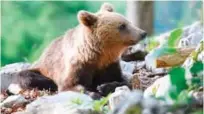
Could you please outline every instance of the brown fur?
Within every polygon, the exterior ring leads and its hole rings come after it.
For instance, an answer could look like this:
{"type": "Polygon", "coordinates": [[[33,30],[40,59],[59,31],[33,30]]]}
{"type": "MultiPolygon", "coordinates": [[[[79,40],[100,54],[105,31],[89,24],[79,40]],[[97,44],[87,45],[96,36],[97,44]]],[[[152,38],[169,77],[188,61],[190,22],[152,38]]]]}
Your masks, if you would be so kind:
{"type": "Polygon", "coordinates": [[[84,89],[92,91],[96,91],[96,87],[103,83],[107,83],[115,81],[119,82],[123,81],[121,72],[120,67],[118,62],[121,54],[128,46],[135,44],[140,40],[142,35],[144,31],[134,27],[122,16],[118,14],[113,12],[113,8],[108,4],[104,4],[99,12],[95,13],[95,14],[84,11],[80,11],[78,15],[78,19],[81,24],[70,30],[60,37],[51,43],[50,45],[44,52],[38,61],[32,66],[31,70],[38,71],[43,75],[53,80],[57,84],[59,91],[73,90],[74,91],[80,91],[84,89]],[[119,28],[123,23],[127,26],[124,30],[119,28]]]}

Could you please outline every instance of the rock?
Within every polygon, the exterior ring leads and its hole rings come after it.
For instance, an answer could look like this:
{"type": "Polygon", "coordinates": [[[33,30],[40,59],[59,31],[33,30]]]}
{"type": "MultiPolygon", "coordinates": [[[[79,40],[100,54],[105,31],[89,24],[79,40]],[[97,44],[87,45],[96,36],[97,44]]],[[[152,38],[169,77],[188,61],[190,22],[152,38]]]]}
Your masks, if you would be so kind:
{"type": "Polygon", "coordinates": [[[7,92],[14,94],[18,94],[22,91],[24,90],[20,87],[20,85],[19,84],[15,84],[11,83],[8,88],[8,91],[7,92]]]}
{"type": "Polygon", "coordinates": [[[166,104],[166,102],[157,99],[153,97],[143,97],[143,93],[142,92],[138,90],[133,90],[135,91],[130,92],[126,95],[125,96],[122,101],[120,101],[119,105],[117,105],[115,109],[110,112],[110,114],[186,114],[190,107],[188,107],[185,105],[181,104],[177,104],[176,108],[175,106],[166,104]]]}
{"type": "Polygon", "coordinates": [[[145,98],[151,96],[155,96],[156,98],[161,97],[166,97],[168,94],[168,92],[171,86],[170,78],[167,74],[167,76],[162,77],[158,79],[149,87],[144,91],[144,96],[145,98]]]}
{"type": "Polygon", "coordinates": [[[130,91],[130,89],[126,86],[121,86],[123,87],[118,87],[114,90],[116,91],[110,95],[109,100],[109,105],[111,110],[114,110],[117,104],[118,105],[123,99],[124,101],[124,99],[126,96],[130,91]]]}
{"type": "Polygon", "coordinates": [[[13,79],[14,80],[16,78],[16,74],[21,71],[27,69],[31,66],[29,63],[25,63],[21,62],[20,63],[16,63],[7,65],[1,68],[0,70],[1,86],[1,92],[7,90],[13,79]]]}
{"type": "MultiPolygon", "coordinates": [[[[135,70],[133,71],[137,70],[139,70],[146,67],[146,65],[145,61],[138,61],[134,63],[136,66],[135,70]]],[[[134,73],[135,72],[133,72],[133,73],[134,73]]]]}
{"type": "Polygon", "coordinates": [[[125,94],[125,98],[122,98],[124,99],[120,101],[116,107],[116,108],[113,109],[111,114],[130,114],[126,112],[130,107],[131,109],[131,106],[135,106],[134,107],[133,111],[135,109],[138,114],[141,114],[142,110],[141,104],[140,104],[143,98],[143,95],[141,91],[136,91],[135,89],[135,91],[130,93],[126,95],[125,94]]]}
{"type": "MultiPolygon", "coordinates": [[[[151,96],[160,97],[164,97],[169,98],[167,95],[168,92],[171,86],[170,78],[169,75],[167,75],[163,77],[158,79],[149,87],[145,90],[144,95],[146,97],[151,96]]],[[[198,58],[199,54],[203,52],[203,46],[204,44],[203,39],[197,46],[195,50],[196,51],[193,51],[185,61],[183,65],[182,66],[184,69],[185,67],[185,78],[187,81],[187,83],[187,84],[191,84],[189,83],[188,82],[189,81],[191,81],[192,77],[193,77],[190,72],[190,69],[195,61],[194,62],[194,58],[196,61],[198,58]],[[198,56],[194,56],[197,55],[198,55],[198,56]]],[[[169,103],[174,103],[170,100],[172,99],[168,99],[169,101],[169,103]]],[[[202,59],[201,61],[203,61],[202,59]]]]}
{"type": "Polygon", "coordinates": [[[97,114],[96,112],[92,110],[93,108],[93,100],[87,95],[70,91],[68,91],[66,92],[58,93],[58,94],[51,96],[47,96],[41,97],[31,103],[27,105],[25,111],[16,113],[17,114],[57,114],[55,113],[64,114],[97,114]]]}
{"type": "Polygon", "coordinates": [[[162,77],[167,74],[165,69],[155,69],[152,71],[150,71],[144,68],[137,70],[133,75],[133,77],[130,82],[131,82],[132,86],[133,89],[137,89],[144,90],[148,87],[155,82],[155,80],[161,77],[162,77]]]}
{"type": "Polygon", "coordinates": [[[201,32],[198,32],[194,33],[185,38],[182,38],[179,42],[178,47],[180,48],[189,47],[193,47],[197,46],[197,45],[203,37],[203,33],[201,32]]]}
{"type": "Polygon", "coordinates": [[[158,74],[167,73],[168,69],[166,68],[157,68],[150,70],[153,72],[151,73],[158,74]]]}
{"type": "Polygon", "coordinates": [[[17,107],[25,105],[25,104],[29,102],[21,95],[13,95],[15,96],[10,96],[3,101],[0,105],[2,107],[9,107],[7,108],[13,107],[17,107]]]}
{"type": "Polygon", "coordinates": [[[171,54],[159,55],[161,53],[161,49],[163,48],[157,48],[149,53],[145,58],[146,65],[149,70],[151,70],[157,68],[166,68],[175,66],[183,64],[185,60],[191,53],[195,48],[191,47],[193,48],[174,48],[176,52],[171,54]]]}
{"type": "Polygon", "coordinates": [[[141,69],[144,68],[145,68],[145,61],[141,61],[127,62],[121,60],[120,63],[121,68],[124,76],[124,80],[125,78],[128,82],[129,81],[132,79],[133,75],[136,71],[141,69]]]}
{"type": "MultiPolygon", "coordinates": [[[[157,51],[155,51],[155,49],[148,53],[146,57],[145,56],[145,60],[147,68],[151,70],[152,69],[160,67],[166,67],[170,66],[170,67],[175,65],[179,65],[183,64],[183,63],[188,55],[193,50],[189,50],[191,48],[193,48],[197,46],[201,40],[202,39],[204,38],[203,35],[203,30],[202,32],[203,25],[198,21],[191,25],[182,28],[183,32],[182,33],[181,38],[178,43],[178,44],[175,48],[176,50],[179,49],[185,50],[182,52],[183,51],[177,51],[179,53],[171,54],[166,54],[160,57],[161,56],[155,56],[155,54],[158,55],[157,51]],[[189,48],[188,51],[186,51],[185,48],[189,48]],[[189,53],[182,53],[184,52],[188,52],[189,53]]],[[[168,39],[168,36],[169,38],[171,32],[167,32],[155,38],[159,43],[160,41],[160,45],[156,50],[160,48],[168,39]]]]}
{"type": "Polygon", "coordinates": [[[132,92],[131,92],[125,96],[124,100],[122,100],[118,106],[113,110],[111,114],[165,114],[166,111],[167,113],[167,108],[164,104],[164,103],[151,97],[145,98],[143,97],[143,93],[141,91],[135,90],[132,92]]]}
{"type": "Polygon", "coordinates": [[[120,63],[122,71],[125,72],[129,73],[130,74],[136,73],[134,72],[137,70],[141,70],[139,69],[145,68],[145,61],[139,61],[129,62],[121,61],[120,63]]]}
{"type": "Polygon", "coordinates": [[[198,103],[201,107],[203,104],[203,91],[197,91],[193,93],[193,97],[197,104],[198,103]]]}
{"type": "Polygon", "coordinates": [[[135,69],[136,68],[134,63],[122,61],[121,59],[120,64],[122,70],[123,78],[127,81],[131,80],[132,76],[133,76],[133,72],[135,69]]]}
{"type": "Polygon", "coordinates": [[[144,60],[144,59],[147,54],[147,52],[143,49],[145,49],[144,44],[140,44],[142,43],[138,44],[134,46],[130,47],[122,54],[121,58],[122,60],[127,62],[131,61],[144,60]]]}
{"type": "Polygon", "coordinates": [[[199,42],[201,43],[197,44],[197,46],[195,50],[196,51],[193,51],[190,55],[185,61],[182,66],[186,68],[190,68],[194,62],[195,61],[193,60],[204,61],[204,38],[199,42]]]}
{"type": "Polygon", "coordinates": [[[191,26],[190,24],[190,29],[188,33],[190,34],[193,33],[200,31],[204,30],[203,29],[203,26],[201,21],[196,21],[198,22],[194,22],[191,26]]]}
{"type": "Polygon", "coordinates": [[[126,62],[121,60],[120,63],[120,67],[121,65],[122,72],[124,72],[128,74],[132,74],[135,68],[135,64],[130,62],[126,62]]]}
{"type": "MultiPolygon", "coordinates": [[[[189,46],[187,47],[191,46],[189,47],[193,46],[197,46],[195,45],[198,44],[203,37],[203,27],[202,22],[198,21],[196,22],[193,23],[193,24],[186,26],[182,28],[182,33],[181,38],[178,44],[178,47],[184,47],[189,46]]],[[[159,42],[160,46],[164,44],[168,39],[172,31],[168,31],[168,32],[162,34],[156,37],[156,41],[159,42]]]]}
{"type": "Polygon", "coordinates": [[[176,48],[176,53],[172,54],[167,54],[156,58],[155,63],[156,67],[155,65],[156,68],[161,68],[170,67],[177,66],[183,64],[186,58],[191,54],[194,49],[195,51],[195,48],[176,48]]]}
{"type": "Polygon", "coordinates": [[[178,44],[179,49],[180,48],[189,47],[196,47],[199,43],[203,37],[203,26],[201,22],[199,21],[195,22],[193,24],[183,28],[183,32],[180,40],[178,44]]]}
{"type": "Polygon", "coordinates": [[[0,95],[0,102],[4,101],[8,96],[6,94],[2,93],[0,95]]]}

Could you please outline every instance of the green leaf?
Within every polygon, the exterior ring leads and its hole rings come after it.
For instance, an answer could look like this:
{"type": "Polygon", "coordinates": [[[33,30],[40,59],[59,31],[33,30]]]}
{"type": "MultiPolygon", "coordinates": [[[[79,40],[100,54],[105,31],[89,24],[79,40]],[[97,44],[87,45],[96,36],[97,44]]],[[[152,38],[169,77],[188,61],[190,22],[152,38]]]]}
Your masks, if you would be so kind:
{"type": "Polygon", "coordinates": [[[177,28],[179,29],[174,29],[176,30],[172,31],[168,39],[168,47],[176,47],[176,45],[177,41],[181,38],[182,30],[183,29],[177,28]]]}
{"type": "Polygon", "coordinates": [[[190,69],[190,72],[194,75],[202,71],[203,71],[203,64],[204,66],[203,62],[199,61],[197,61],[197,63],[196,61],[190,69]]]}
{"type": "Polygon", "coordinates": [[[78,105],[80,105],[84,102],[79,98],[75,98],[77,99],[72,99],[72,101],[71,102],[78,105]]]}
{"type": "Polygon", "coordinates": [[[171,98],[176,100],[179,94],[180,93],[176,90],[176,86],[175,85],[171,86],[171,87],[169,91],[169,94],[171,98]]]}
{"type": "Polygon", "coordinates": [[[185,76],[185,69],[181,67],[174,67],[176,68],[172,68],[169,72],[168,74],[170,75],[170,82],[171,80],[172,88],[170,90],[170,96],[174,99],[176,99],[182,90],[187,89],[188,85],[187,87],[185,76]]]}
{"type": "Polygon", "coordinates": [[[156,40],[154,37],[150,37],[146,39],[145,40],[147,44],[146,49],[148,52],[149,52],[159,46],[159,42],[157,41],[156,40]]]}
{"type": "Polygon", "coordinates": [[[106,96],[108,97],[104,97],[99,100],[95,100],[94,103],[93,107],[94,111],[101,112],[103,112],[106,104],[107,104],[108,100],[108,99],[110,95],[106,96]]]}
{"type": "Polygon", "coordinates": [[[192,84],[201,84],[202,80],[201,78],[197,77],[193,77],[191,80],[192,84]]]}

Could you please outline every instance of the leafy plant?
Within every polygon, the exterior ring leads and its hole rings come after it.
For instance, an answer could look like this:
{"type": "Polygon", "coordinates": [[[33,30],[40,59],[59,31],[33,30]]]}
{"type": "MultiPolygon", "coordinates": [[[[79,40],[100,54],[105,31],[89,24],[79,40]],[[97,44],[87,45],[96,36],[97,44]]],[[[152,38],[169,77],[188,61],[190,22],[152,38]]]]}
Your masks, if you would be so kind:
{"type": "MultiPolygon", "coordinates": [[[[163,44],[160,44],[162,45],[158,48],[155,48],[153,52],[152,53],[153,58],[157,58],[164,55],[168,55],[172,54],[177,53],[177,51],[175,47],[176,47],[178,41],[181,37],[182,31],[183,33],[182,29],[178,28],[178,29],[173,30],[170,35],[167,41],[163,44]]],[[[154,40],[151,40],[153,41],[149,40],[152,42],[152,44],[150,44],[150,46],[154,44],[154,40]]],[[[149,46],[146,47],[150,48],[149,46]]]]}
{"type": "Polygon", "coordinates": [[[146,47],[146,51],[150,52],[152,50],[159,46],[159,42],[157,41],[156,41],[155,37],[150,37],[146,39],[145,39],[144,43],[145,41],[147,45],[146,47]]]}
{"type": "Polygon", "coordinates": [[[94,105],[93,106],[93,110],[99,112],[106,114],[107,110],[108,112],[107,107],[104,106],[108,103],[109,96],[111,95],[106,96],[108,97],[104,97],[99,100],[95,100],[93,103],[94,105]]]}
{"type": "Polygon", "coordinates": [[[189,95],[188,97],[188,92],[193,89],[198,88],[200,85],[201,87],[202,79],[203,78],[198,77],[198,75],[197,74],[202,71],[203,71],[203,63],[200,61],[198,61],[194,63],[190,69],[189,69],[191,73],[194,77],[192,77],[190,81],[191,81],[191,85],[187,85],[187,80],[185,78],[185,72],[186,72],[184,68],[180,67],[176,67],[171,69],[168,74],[170,75],[170,79],[172,86],[170,89],[169,93],[170,97],[178,102],[189,102],[190,100],[189,95]]]}
{"type": "Polygon", "coordinates": [[[200,61],[197,62],[196,61],[190,69],[190,72],[194,75],[195,75],[200,72],[203,71],[203,66],[204,64],[200,61]]]}
{"type": "Polygon", "coordinates": [[[176,46],[178,42],[181,37],[182,33],[182,29],[178,28],[179,29],[174,29],[176,30],[172,31],[168,39],[168,43],[167,41],[168,44],[168,47],[176,47],[176,46]]]}
{"type": "Polygon", "coordinates": [[[176,68],[172,68],[169,72],[168,74],[170,75],[170,79],[172,86],[170,90],[170,94],[171,98],[176,99],[177,99],[178,96],[182,90],[187,89],[188,85],[187,87],[185,76],[185,69],[181,67],[174,67],[176,68]]]}
{"type": "Polygon", "coordinates": [[[84,102],[79,98],[75,98],[77,99],[72,99],[72,101],[71,102],[78,105],[80,105],[84,102]]]}

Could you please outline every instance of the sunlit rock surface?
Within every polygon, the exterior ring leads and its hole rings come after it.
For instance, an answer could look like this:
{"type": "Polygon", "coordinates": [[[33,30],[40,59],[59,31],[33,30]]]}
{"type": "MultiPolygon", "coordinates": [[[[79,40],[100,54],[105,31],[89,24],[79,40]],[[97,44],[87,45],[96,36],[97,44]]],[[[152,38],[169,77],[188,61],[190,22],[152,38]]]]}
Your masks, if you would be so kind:
{"type": "Polygon", "coordinates": [[[10,107],[8,108],[13,107],[17,107],[22,106],[27,103],[29,102],[21,95],[14,95],[12,96],[7,97],[2,103],[0,103],[1,108],[2,107],[10,107]]]}
{"type": "Polygon", "coordinates": [[[67,92],[63,92],[52,96],[47,96],[41,97],[31,103],[27,105],[25,111],[21,112],[17,112],[16,114],[97,114],[92,110],[93,106],[93,100],[88,96],[84,94],[68,91],[67,92]]]}
{"type": "MultiPolygon", "coordinates": [[[[170,84],[170,80],[169,75],[167,75],[158,79],[149,87],[145,90],[144,95],[145,97],[154,96],[158,98],[159,97],[166,97],[167,94],[169,90],[172,85],[170,84]]],[[[202,39],[198,45],[197,43],[197,46],[194,52],[193,51],[185,61],[182,66],[183,67],[186,69],[185,72],[185,78],[187,81],[191,79],[192,77],[191,72],[190,74],[190,69],[195,61],[194,59],[196,59],[196,60],[204,62],[204,60],[201,58],[203,57],[199,58],[198,59],[199,55],[202,56],[204,50],[203,49],[204,43],[202,39]]],[[[203,74],[202,72],[201,74],[203,74]]]]}
{"type": "MultiPolygon", "coordinates": [[[[201,22],[200,21],[196,22],[191,25],[187,26],[181,29],[183,30],[181,37],[181,38],[178,43],[176,48],[196,47],[199,43],[204,37],[203,32],[203,26],[201,22]]],[[[156,61],[158,57],[154,55],[154,53],[155,49],[153,50],[145,57],[145,61],[148,69],[153,69],[157,67],[157,61],[156,61]]],[[[170,35],[171,32],[167,32],[169,33],[165,33],[157,37],[156,39],[160,44],[160,46],[164,44],[167,40],[170,35]]],[[[175,61],[177,60],[179,59],[175,59],[175,61]]],[[[180,64],[184,63],[182,62],[183,63],[178,63],[180,64]]],[[[182,52],[181,55],[183,55],[182,52]]],[[[171,66],[170,64],[169,66],[171,66]]]]}
{"type": "Polygon", "coordinates": [[[27,69],[32,65],[28,63],[19,62],[21,63],[16,63],[7,65],[1,68],[0,71],[1,87],[1,91],[5,91],[7,88],[8,90],[8,88],[12,81],[13,80],[16,78],[16,74],[21,71],[27,69]]]}

